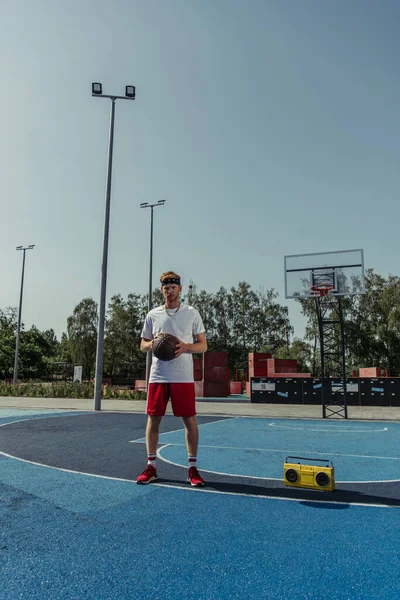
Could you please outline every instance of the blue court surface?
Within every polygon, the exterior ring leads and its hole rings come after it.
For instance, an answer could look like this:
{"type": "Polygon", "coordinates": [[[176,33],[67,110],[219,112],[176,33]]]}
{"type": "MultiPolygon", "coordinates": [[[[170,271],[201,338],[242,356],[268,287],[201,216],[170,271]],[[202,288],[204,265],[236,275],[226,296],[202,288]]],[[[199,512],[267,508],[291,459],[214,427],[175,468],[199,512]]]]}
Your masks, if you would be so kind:
{"type": "Polygon", "coordinates": [[[92,600],[243,599],[398,599],[400,595],[400,423],[198,416],[200,432],[199,468],[208,483],[204,489],[192,489],[186,482],[187,456],[181,420],[168,415],[163,419],[158,454],[158,482],[145,486],[136,485],[135,478],[145,465],[145,415],[132,414],[0,409],[0,600],[88,599],[92,600]],[[287,455],[329,459],[334,463],[337,486],[333,493],[287,487],[283,483],[283,464],[287,455]]]}

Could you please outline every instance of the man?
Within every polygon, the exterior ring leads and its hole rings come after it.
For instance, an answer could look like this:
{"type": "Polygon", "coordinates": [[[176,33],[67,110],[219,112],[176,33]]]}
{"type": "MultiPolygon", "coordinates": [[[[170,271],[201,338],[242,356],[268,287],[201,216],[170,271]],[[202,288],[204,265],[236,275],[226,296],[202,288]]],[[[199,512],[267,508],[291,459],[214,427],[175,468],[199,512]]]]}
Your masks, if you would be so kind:
{"type": "Polygon", "coordinates": [[[179,296],[182,290],[180,276],[169,270],[160,276],[161,290],[166,304],[152,310],[147,314],[141,336],[141,351],[151,353],[154,339],[161,333],[170,333],[180,340],[173,361],[161,361],[153,355],[147,394],[147,410],[148,418],[146,430],[147,467],[137,479],[137,484],[148,484],[157,479],[156,454],[159,435],[159,427],[170,398],[174,415],[182,418],[186,432],[186,442],[188,453],[188,481],[195,487],[203,486],[204,482],[197,469],[198,431],[195,403],[195,392],[192,354],[204,353],[208,349],[203,322],[197,310],[190,306],[181,303],[179,296]]]}

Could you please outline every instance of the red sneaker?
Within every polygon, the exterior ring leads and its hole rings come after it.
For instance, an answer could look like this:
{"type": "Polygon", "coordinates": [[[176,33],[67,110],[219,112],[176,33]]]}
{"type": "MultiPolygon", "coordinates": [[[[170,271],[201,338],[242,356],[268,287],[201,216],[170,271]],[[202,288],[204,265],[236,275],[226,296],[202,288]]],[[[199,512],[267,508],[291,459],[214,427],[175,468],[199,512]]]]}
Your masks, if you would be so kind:
{"type": "Polygon", "coordinates": [[[148,484],[158,479],[156,470],[152,465],[148,465],[141,475],[140,474],[135,483],[140,484],[148,484]]]}
{"type": "Polygon", "coordinates": [[[205,485],[205,483],[203,479],[200,475],[196,467],[190,467],[188,471],[188,474],[187,481],[190,482],[193,487],[200,487],[205,485]]]}

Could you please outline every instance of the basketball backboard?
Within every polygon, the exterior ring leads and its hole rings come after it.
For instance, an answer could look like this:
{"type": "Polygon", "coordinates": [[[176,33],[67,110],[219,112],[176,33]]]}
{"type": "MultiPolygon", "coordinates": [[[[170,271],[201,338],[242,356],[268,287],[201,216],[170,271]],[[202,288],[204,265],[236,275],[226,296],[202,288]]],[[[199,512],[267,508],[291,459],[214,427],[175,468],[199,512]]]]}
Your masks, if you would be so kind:
{"type": "Polygon", "coordinates": [[[294,255],[284,256],[285,270],[285,299],[314,297],[317,293],[312,289],[315,284],[329,282],[331,288],[328,294],[337,296],[365,294],[364,259],[364,254],[362,249],[294,255]]]}

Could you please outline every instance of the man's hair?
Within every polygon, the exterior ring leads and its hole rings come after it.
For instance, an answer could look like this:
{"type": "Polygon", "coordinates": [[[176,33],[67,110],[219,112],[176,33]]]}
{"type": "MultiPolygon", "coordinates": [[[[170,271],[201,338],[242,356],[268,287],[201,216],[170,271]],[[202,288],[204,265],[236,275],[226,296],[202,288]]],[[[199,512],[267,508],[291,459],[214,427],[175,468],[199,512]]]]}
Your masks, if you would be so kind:
{"type": "Polygon", "coordinates": [[[167,279],[172,279],[181,281],[180,280],[180,275],[172,271],[167,271],[161,275],[160,280],[161,284],[163,284],[163,281],[167,279]]]}

